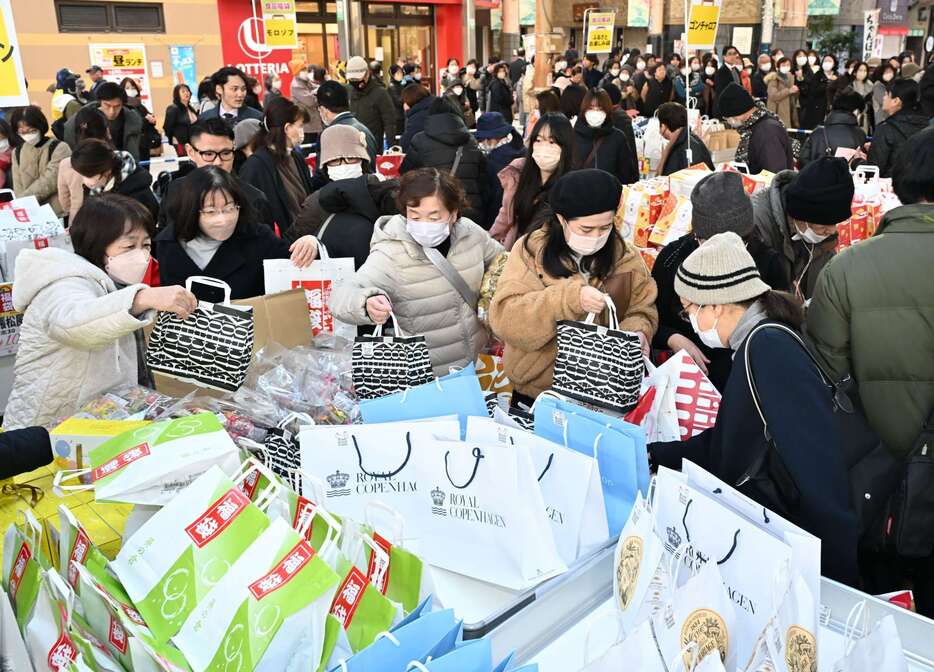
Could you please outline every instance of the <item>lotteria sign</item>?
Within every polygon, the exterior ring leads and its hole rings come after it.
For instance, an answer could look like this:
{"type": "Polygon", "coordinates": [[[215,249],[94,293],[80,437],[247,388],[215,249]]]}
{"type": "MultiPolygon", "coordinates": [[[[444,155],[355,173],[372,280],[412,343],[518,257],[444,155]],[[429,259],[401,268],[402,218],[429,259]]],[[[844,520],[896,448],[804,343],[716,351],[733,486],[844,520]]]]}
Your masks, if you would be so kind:
{"type": "Polygon", "coordinates": [[[289,65],[292,55],[292,48],[271,48],[266,44],[264,20],[261,13],[254,14],[252,0],[218,0],[222,48],[222,53],[225,64],[236,66],[262,83],[264,76],[268,74],[278,74],[282,81],[282,90],[285,95],[289,95],[292,75],[289,65]]]}

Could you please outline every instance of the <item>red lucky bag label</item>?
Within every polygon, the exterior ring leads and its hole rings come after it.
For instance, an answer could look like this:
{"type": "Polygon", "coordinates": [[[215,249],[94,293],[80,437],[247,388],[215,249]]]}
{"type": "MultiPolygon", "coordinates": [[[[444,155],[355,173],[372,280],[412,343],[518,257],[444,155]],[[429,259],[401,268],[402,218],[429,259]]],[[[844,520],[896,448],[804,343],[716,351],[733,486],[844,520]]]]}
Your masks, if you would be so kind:
{"type": "Polygon", "coordinates": [[[311,517],[311,521],[308,522],[308,527],[304,536],[307,541],[310,541],[313,533],[314,518],[316,506],[314,503],[302,496],[299,496],[296,503],[296,508],[292,524],[293,529],[298,531],[303,524],[311,517]]]}
{"type": "Polygon", "coordinates": [[[108,636],[108,640],[113,647],[122,654],[126,653],[128,646],[127,635],[126,631],[120,622],[111,615],[108,636]]]}
{"type": "Polygon", "coordinates": [[[24,574],[26,567],[31,556],[31,550],[25,541],[21,546],[14,562],[9,582],[9,592],[11,600],[15,600],[16,595],[24,574]]]}
{"type": "Polygon", "coordinates": [[[348,629],[352,621],[355,612],[359,605],[366,587],[369,582],[359,569],[353,567],[345,578],[338,590],[331,607],[330,614],[339,620],[344,630],[348,629]]]}
{"type": "Polygon", "coordinates": [[[109,461],[94,469],[92,473],[92,481],[96,481],[117,472],[132,463],[151,454],[149,444],[147,442],[126,450],[113,458],[109,461]]]}
{"type": "Polygon", "coordinates": [[[372,538],[376,546],[385,552],[385,557],[372,550],[371,551],[367,572],[367,578],[373,586],[377,588],[385,596],[389,580],[390,563],[389,559],[392,546],[389,541],[382,537],[378,533],[374,533],[372,538]]]}
{"type": "Polygon", "coordinates": [[[300,540],[283,558],[275,567],[262,577],[249,585],[248,589],[254,598],[258,601],[286,584],[304,567],[314,558],[315,552],[304,540],[300,540]]]}
{"type": "Polygon", "coordinates": [[[239,488],[232,488],[216,501],[200,516],[196,520],[186,527],[185,531],[198,548],[201,548],[217,537],[251,502],[239,488]]]}
{"type": "Polygon", "coordinates": [[[74,588],[78,585],[78,572],[73,563],[84,565],[90,548],[90,541],[83,528],[78,527],[76,537],[70,555],[67,568],[67,576],[69,584],[74,588]]]}
{"type": "Polygon", "coordinates": [[[332,285],[331,280],[307,280],[303,281],[292,281],[291,285],[293,289],[300,288],[305,289],[312,331],[312,335],[316,336],[322,333],[333,334],[334,330],[334,319],[329,307],[332,285]]]}
{"type": "Polygon", "coordinates": [[[240,486],[241,491],[252,501],[254,498],[257,487],[260,480],[260,473],[258,469],[254,469],[250,472],[249,472],[242,482],[240,486]]]}
{"type": "Polygon", "coordinates": [[[76,646],[66,633],[62,634],[49,651],[47,658],[47,662],[50,669],[56,672],[62,672],[70,667],[70,665],[77,657],[78,652],[76,646]]]}

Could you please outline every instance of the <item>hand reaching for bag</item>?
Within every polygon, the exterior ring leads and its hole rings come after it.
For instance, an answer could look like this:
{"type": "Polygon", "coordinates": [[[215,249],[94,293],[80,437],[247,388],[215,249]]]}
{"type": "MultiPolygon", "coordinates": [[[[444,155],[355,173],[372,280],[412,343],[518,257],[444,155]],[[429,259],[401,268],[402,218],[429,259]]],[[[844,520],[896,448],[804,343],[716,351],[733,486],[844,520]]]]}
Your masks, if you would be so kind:
{"type": "Polygon", "coordinates": [[[685,336],[681,334],[673,334],[667,341],[668,347],[677,352],[683,349],[687,352],[706,376],[708,373],[707,365],[710,361],[695,343],[685,336]]]}
{"type": "Polygon", "coordinates": [[[602,313],[606,306],[604,293],[591,286],[586,285],[581,288],[580,295],[580,301],[582,309],[586,313],[593,313],[598,314],[602,313]]]}
{"type": "Polygon", "coordinates": [[[376,295],[367,299],[366,304],[366,311],[372,322],[378,325],[382,325],[389,319],[392,305],[388,297],[384,295],[376,295]]]}
{"type": "Polygon", "coordinates": [[[317,242],[314,236],[307,235],[298,239],[290,246],[289,250],[291,253],[291,260],[294,265],[299,268],[304,268],[310,265],[314,261],[317,256],[317,242]]]}
{"type": "Polygon", "coordinates": [[[184,320],[197,308],[198,301],[195,295],[181,286],[176,285],[164,287],[146,288],[139,290],[135,297],[131,311],[135,316],[150,310],[173,313],[184,320]]]}

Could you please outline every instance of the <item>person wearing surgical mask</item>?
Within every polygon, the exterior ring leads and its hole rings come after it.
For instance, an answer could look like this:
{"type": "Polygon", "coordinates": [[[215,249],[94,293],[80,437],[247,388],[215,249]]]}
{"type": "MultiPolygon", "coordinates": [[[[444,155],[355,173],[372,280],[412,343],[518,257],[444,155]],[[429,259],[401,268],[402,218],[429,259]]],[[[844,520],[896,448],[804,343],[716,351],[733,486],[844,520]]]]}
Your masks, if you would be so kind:
{"type": "Polygon", "coordinates": [[[375,224],[368,258],[355,274],[332,293],[331,309],[337,319],[350,324],[391,326],[397,334],[417,334],[425,337],[435,376],[447,375],[452,367],[465,367],[473,363],[488,341],[488,332],[477,317],[477,297],[484,274],[505,250],[479,226],[460,214],[467,204],[464,192],[456,178],[435,168],[422,168],[405,173],[400,181],[397,199],[400,215],[380,217],[375,224]]]}
{"type": "Polygon", "coordinates": [[[58,216],[65,213],[58,198],[58,185],[57,181],[60,162],[72,153],[68,145],[48,136],[49,126],[47,118],[38,106],[32,105],[26,107],[16,108],[10,117],[10,125],[18,138],[20,143],[12,153],[11,174],[11,183],[6,186],[13,189],[18,197],[35,196],[40,204],[49,204],[58,216]]]}
{"type": "Polygon", "coordinates": [[[140,160],[144,160],[152,156],[160,156],[162,151],[161,134],[156,127],[157,120],[153,113],[144,105],[142,98],[142,90],[139,83],[134,79],[127,77],[120,82],[120,86],[124,91],[126,95],[125,107],[135,112],[143,121],[140,142],[140,160]]]}
{"type": "Polygon", "coordinates": [[[279,75],[268,74],[263,77],[263,97],[262,101],[264,105],[268,105],[274,98],[282,95],[281,90],[282,82],[279,75]]]}
{"type": "Polygon", "coordinates": [[[758,58],[756,71],[752,74],[751,79],[752,95],[756,100],[766,101],[768,97],[768,86],[764,78],[774,70],[774,64],[771,58],[768,54],[761,54],[758,58]]]}
{"type": "Polygon", "coordinates": [[[591,312],[599,324],[609,325],[611,305],[617,317],[620,330],[637,333],[645,354],[657,327],[656,286],[636,248],[624,242],[614,223],[623,187],[616,178],[603,170],[583,169],[566,173],[552,186],[549,197],[550,212],[541,225],[516,241],[508,258],[490,309],[490,322],[493,332],[505,343],[504,368],[515,388],[513,402],[531,403],[541,392],[551,388],[556,354],[557,324],[563,320],[583,321],[591,312]]]}
{"type": "MultiPolygon", "coordinates": [[[[266,224],[256,222],[253,210],[234,176],[217,166],[206,166],[192,171],[184,180],[173,201],[173,211],[170,225],[155,237],[161,285],[184,284],[191,276],[209,276],[227,283],[231,289],[230,299],[243,299],[265,294],[263,263],[265,259],[290,259],[297,268],[307,267],[317,256],[317,244],[313,236],[304,236],[291,243],[277,236],[266,224]]],[[[192,290],[200,300],[215,302],[223,300],[215,288],[194,284],[192,290]]]]}
{"type": "Polygon", "coordinates": [[[854,586],[859,578],[857,555],[859,531],[851,499],[843,441],[834,413],[834,397],[799,336],[805,320],[801,303],[789,294],[772,290],[762,279],[741,237],[732,231],[714,235],[686,258],[677,271],[674,286],[683,307],[682,317],[707,347],[731,350],[734,362],[725,386],[714,426],[684,441],[649,443],[648,452],[651,466],[681,470],[683,460],[690,460],[771,511],[793,510],[796,524],[821,539],[821,568],[823,575],[854,586]],[[774,484],[777,472],[788,486],[777,489],[774,484]],[[793,502],[782,496],[791,491],[797,495],[793,502]]]}
{"type": "Polygon", "coordinates": [[[811,69],[812,75],[803,79],[799,84],[800,128],[812,130],[822,123],[829,109],[829,92],[832,82],[836,80],[837,61],[835,57],[830,55],[824,56],[822,60],[811,63],[811,59],[816,55],[812,52],[808,57],[808,62],[811,69]]]}
{"type": "Polygon", "coordinates": [[[106,139],[88,138],[79,143],[70,158],[71,167],[82,179],[84,200],[106,193],[117,193],[135,199],[149,210],[154,219],[158,218],[159,204],[151,189],[152,177],[148,169],[138,165],[129,153],[115,149],[106,139]]]}
{"type": "Polygon", "coordinates": [[[770,187],[755,194],[752,198],[755,223],[760,240],[780,256],[788,282],[787,286],[803,301],[811,297],[819,275],[835,253],[837,225],[850,219],[854,189],[853,180],[845,159],[824,156],[807,164],[800,172],[783,171],[775,175],[770,187]]]}
{"type": "Polygon", "coordinates": [[[898,73],[897,68],[890,63],[886,62],[876,70],[873,76],[874,82],[872,94],[872,104],[874,115],[874,121],[876,128],[889,117],[890,112],[886,108],[884,104],[884,100],[887,94],[891,90],[898,73]]]}
{"type": "Polygon", "coordinates": [[[642,114],[647,117],[653,117],[659,106],[674,99],[674,86],[668,75],[667,66],[662,62],[657,62],[647,78],[641,90],[642,108],[642,114]]]}
{"type": "Polygon", "coordinates": [[[575,168],[595,168],[606,171],[615,176],[622,184],[632,184],[640,180],[635,149],[630,143],[624,132],[614,126],[612,117],[613,107],[608,93],[602,89],[592,89],[587,92],[580,107],[580,112],[574,125],[575,139],[575,168]]]}
{"type": "Polygon", "coordinates": [[[55,246],[40,250],[24,250],[16,257],[17,279],[12,302],[23,315],[19,336],[19,352],[15,360],[12,391],[4,413],[4,429],[36,425],[51,427],[76,412],[85,401],[118,387],[154,384],[145,362],[145,338],[142,330],[153,321],[157,312],[171,312],[184,320],[198,306],[195,297],[182,286],[168,285],[152,288],[144,284],[150,261],[153,221],[149,212],[136,201],[118,194],[107,194],[85,202],[68,228],[74,252],[55,246]]]}
{"type": "Polygon", "coordinates": [[[798,118],[798,109],[796,99],[799,90],[792,72],[792,65],[790,59],[783,58],[777,62],[777,68],[766,75],[763,79],[767,87],[767,109],[778,116],[786,128],[797,128],[798,118]]]}
{"type": "Polygon", "coordinates": [[[11,139],[13,136],[12,128],[6,119],[0,119],[0,189],[6,188],[10,188],[12,184],[12,174],[11,170],[12,162],[12,150],[11,139]]]}
{"type": "Polygon", "coordinates": [[[447,89],[451,87],[456,80],[460,80],[461,76],[461,71],[458,59],[454,58],[450,58],[447,66],[441,75],[441,85],[442,89],[447,89]]]}
{"type": "Polygon", "coordinates": [[[718,98],[719,113],[727,124],[738,131],[740,137],[736,152],[735,160],[748,165],[750,174],[756,174],[766,169],[773,173],[792,168],[794,164],[791,143],[786,129],[781,120],[760,101],[755,101],[744,88],[736,84],[730,84],[718,98]]]}

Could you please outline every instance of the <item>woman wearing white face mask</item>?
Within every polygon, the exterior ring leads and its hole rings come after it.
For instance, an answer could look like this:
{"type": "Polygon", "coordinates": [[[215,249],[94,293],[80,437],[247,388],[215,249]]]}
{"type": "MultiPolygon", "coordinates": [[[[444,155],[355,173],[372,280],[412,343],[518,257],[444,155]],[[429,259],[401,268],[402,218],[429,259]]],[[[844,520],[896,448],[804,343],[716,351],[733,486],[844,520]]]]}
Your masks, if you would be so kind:
{"type": "Polygon", "coordinates": [[[857,520],[852,507],[841,436],[834,415],[832,396],[804,346],[795,336],[804,322],[802,307],[790,295],[773,291],[762,280],[740,236],[730,232],[714,235],[687,258],[677,272],[674,286],[684,308],[683,314],[704,343],[713,348],[730,348],[735,354],[715,425],[687,441],[649,444],[650,463],[679,470],[686,458],[728,483],[740,483],[739,490],[770,510],[777,511],[822,540],[822,571],[828,576],[852,585],[858,578],[856,558],[858,534],[857,520]],[[774,498],[770,489],[762,486],[765,471],[754,466],[768,449],[767,436],[772,438],[772,453],[768,455],[769,473],[786,475],[797,487],[798,498],[774,498]]]}
{"type": "Polygon", "coordinates": [[[66,143],[48,137],[49,124],[46,118],[38,106],[29,106],[14,110],[10,120],[11,125],[22,143],[13,150],[12,163],[12,187],[18,197],[35,196],[40,204],[48,203],[58,215],[64,214],[57,193],[58,164],[72,152],[66,143]]]}
{"type": "Polygon", "coordinates": [[[822,61],[811,63],[816,54],[808,55],[808,61],[812,74],[799,82],[800,128],[812,130],[822,123],[829,107],[828,100],[828,92],[830,84],[836,77],[837,62],[835,57],[829,55],[824,57],[822,61]]]}
{"type": "Polygon", "coordinates": [[[656,287],[638,251],[624,243],[613,222],[622,190],[620,183],[606,172],[586,169],[569,172],[554,184],[549,197],[552,213],[539,228],[516,241],[498,284],[490,312],[493,332],[505,343],[504,367],[516,390],[515,399],[532,398],[551,387],[556,349],[557,323],[561,320],[582,320],[592,311],[605,324],[605,302],[608,295],[616,307],[621,329],[639,333],[646,352],[657,327],[656,287]]]}
{"type": "Polygon", "coordinates": [[[159,205],[151,189],[152,177],[148,170],[138,165],[128,152],[114,150],[109,141],[96,138],[88,138],[79,142],[70,159],[71,168],[79,175],[83,185],[84,198],[111,192],[121,194],[137,200],[148,209],[154,218],[158,218],[159,205]]]}
{"type": "Polygon", "coordinates": [[[637,182],[639,178],[635,148],[630,146],[629,141],[624,133],[613,125],[612,114],[612,103],[606,91],[602,89],[592,89],[587,92],[582,103],[574,128],[575,134],[575,168],[596,168],[608,172],[616,177],[622,184],[631,184],[637,182]]]}
{"type": "Polygon", "coordinates": [[[148,211],[136,201],[114,193],[86,201],[69,228],[74,252],[52,247],[41,250],[23,250],[16,259],[18,277],[13,296],[15,308],[24,312],[11,396],[5,411],[4,427],[8,429],[32,425],[50,426],[75,412],[83,401],[125,384],[153,384],[144,363],[144,341],[142,330],[159,310],[171,312],[185,318],[196,308],[196,299],[179,285],[150,288],[141,282],[149,266],[153,221],[148,211]]]}
{"type": "Polygon", "coordinates": [[[140,160],[153,156],[161,155],[162,151],[161,134],[156,127],[157,119],[146,107],[142,101],[142,90],[138,82],[131,78],[127,77],[120,82],[120,86],[126,94],[125,106],[136,112],[143,121],[143,127],[140,142],[142,154],[140,160]]]}
{"type": "MultiPolygon", "coordinates": [[[[231,288],[231,299],[244,299],[264,294],[263,260],[290,258],[297,267],[305,267],[313,261],[317,252],[316,241],[310,236],[301,237],[291,244],[275,235],[268,225],[256,222],[251,208],[232,174],[214,166],[206,166],[191,172],[181,183],[171,202],[170,223],[156,238],[161,284],[183,284],[191,276],[206,275],[226,282],[231,288]]],[[[199,298],[216,302],[217,297],[204,295],[199,298]]]]}
{"type": "Polygon", "coordinates": [[[476,297],[486,270],[504,249],[476,224],[460,215],[466,204],[465,194],[455,178],[434,168],[424,168],[403,174],[397,199],[401,215],[379,218],[374,228],[369,258],[350,280],[333,293],[331,306],[336,318],[353,325],[386,324],[392,310],[401,329],[408,334],[420,334],[425,336],[436,376],[446,375],[452,366],[463,367],[473,362],[487,341],[487,333],[477,317],[476,297]],[[465,297],[455,285],[464,285],[465,297]]]}
{"type": "Polygon", "coordinates": [[[798,107],[795,99],[799,89],[795,82],[790,59],[783,58],[777,62],[777,71],[770,72],[764,78],[767,88],[767,108],[781,119],[786,128],[797,128],[798,118],[798,107]]]}

